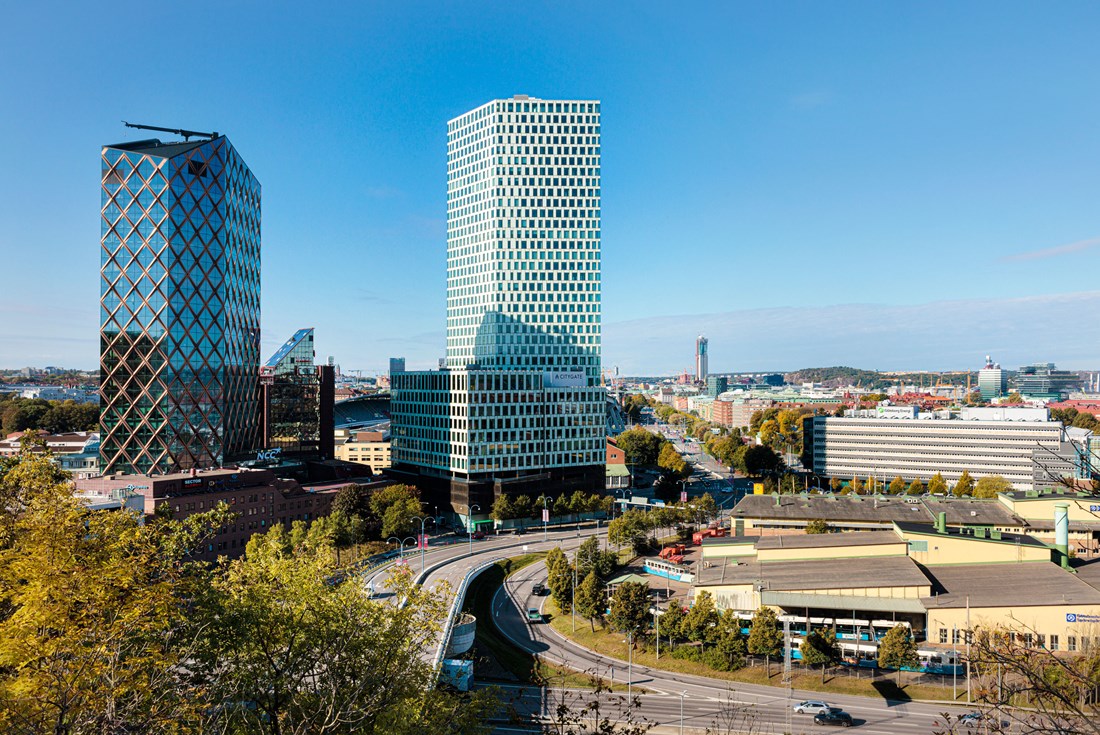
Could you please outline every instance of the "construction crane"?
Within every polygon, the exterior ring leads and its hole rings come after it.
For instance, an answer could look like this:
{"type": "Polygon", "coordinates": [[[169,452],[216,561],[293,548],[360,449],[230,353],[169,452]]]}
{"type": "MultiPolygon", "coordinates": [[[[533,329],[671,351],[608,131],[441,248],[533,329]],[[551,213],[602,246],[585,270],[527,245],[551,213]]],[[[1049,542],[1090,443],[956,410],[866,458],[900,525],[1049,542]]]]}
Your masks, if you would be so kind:
{"type": "Polygon", "coordinates": [[[122,121],[125,126],[130,128],[170,133],[181,136],[186,142],[191,137],[204,137],[209,139],[213,139],[219,137],[219,132],[208,133],[181,129],[175,129],[157,126],[130,123],[126,121],[122,121]]]}

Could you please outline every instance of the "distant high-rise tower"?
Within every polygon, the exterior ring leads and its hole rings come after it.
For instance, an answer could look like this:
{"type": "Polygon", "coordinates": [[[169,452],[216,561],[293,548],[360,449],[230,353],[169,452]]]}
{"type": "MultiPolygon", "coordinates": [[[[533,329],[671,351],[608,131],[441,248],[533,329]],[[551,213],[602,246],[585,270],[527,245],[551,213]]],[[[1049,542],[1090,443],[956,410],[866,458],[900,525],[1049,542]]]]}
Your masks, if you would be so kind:
{"type": "Polygon", "coordinates": [[[579,489],[600,490],[604,486],[606,402],[600,383],[600,102],[591,100],[542,100],[519,96],[487,103],[448,122],[447,271],[447,336],[446,371],[395,373],[392,404],[394,466],[450,480],[452,502],[459,508],[475,502],[485,509],[500,492],[537,494],[579,489]]]}
{"type": "Polygon", "coordinates": [[[695,358],[696,358],[695,381],[705,383],[708,375],[708,339],[700,334],[696,341],[695,358]]]}
{"type": "Polygon", "coordinates": [[[394,358],[390,357],[389,360],[389,373],[390,379],[396,373],[405,372],[405,357],[394,358]]]}
{"type": "Polygon", "coordinates": [[[153,139],[107,146],[102,149],[101,382],[101,429],[100,464],[102,471],[151,474],[217,466],[257,448],[261,437],[259,401],[260,259],[260,184],[224,135],[208,139],[165,143],[153,139]]]}
{"type": "Polygon", "coordinates": [[[982,399],[987,401],[1007,395],[1007,375],[1000,365],[992,361],[991,357],[987,355],[985,366],[978,372],[978,387],[982,399]]]}

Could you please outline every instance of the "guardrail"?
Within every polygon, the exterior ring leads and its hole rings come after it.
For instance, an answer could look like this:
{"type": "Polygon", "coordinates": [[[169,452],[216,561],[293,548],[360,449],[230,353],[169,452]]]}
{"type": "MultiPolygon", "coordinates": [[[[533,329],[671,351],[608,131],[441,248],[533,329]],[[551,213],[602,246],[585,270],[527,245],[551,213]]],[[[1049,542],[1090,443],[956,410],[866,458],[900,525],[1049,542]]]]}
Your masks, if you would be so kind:
{"type": "Polygon", "coordinates": [[[446,623],[441,633],[440,644],[433,658],[433,667],[439,670],[450,642],[455,622],[459,616],[461,607],[470,583],[481,573],[491,566],[506,558],[501,555],[469,569],[454,593],[453,600],[449,609],[446,623]]]}

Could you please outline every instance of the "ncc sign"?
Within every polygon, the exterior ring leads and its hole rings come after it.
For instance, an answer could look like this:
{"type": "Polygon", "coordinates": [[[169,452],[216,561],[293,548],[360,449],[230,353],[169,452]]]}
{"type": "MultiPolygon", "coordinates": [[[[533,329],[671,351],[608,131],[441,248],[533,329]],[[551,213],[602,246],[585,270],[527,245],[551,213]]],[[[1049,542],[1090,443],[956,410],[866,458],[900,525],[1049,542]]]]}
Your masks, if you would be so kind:
{"type": "Polygon", "coordinates": [[[258,451],[255,460],[260,461],[277,459],[281,454],[282,448],[277,447],[258,451]]]}

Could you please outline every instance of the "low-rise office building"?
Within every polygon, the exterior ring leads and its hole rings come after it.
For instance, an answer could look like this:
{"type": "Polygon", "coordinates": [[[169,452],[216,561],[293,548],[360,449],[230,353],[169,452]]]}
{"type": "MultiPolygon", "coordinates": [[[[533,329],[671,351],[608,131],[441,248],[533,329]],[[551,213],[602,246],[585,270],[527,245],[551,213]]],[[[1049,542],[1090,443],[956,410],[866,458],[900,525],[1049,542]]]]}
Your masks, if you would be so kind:
{"type": "Polygon", "coordinates": [[[803,462],[820,476],[846,479],[874,477],[885,482],[899,476],[908,482],[915,479],[926,482],[939,472],[949,483],[955,483],[965,470],[975,479],[996,474],[1008,480],[1016,490],[1027,490],[1056,483],[1060,478],[1078,475],[1084,437],[1068,432],[1059,421],[1051,421],[1045,408],[966,408],[955,418],[942,413],[922,414],[912,406],[881,406],[876,411],[860,411],[842,417],[822,416],[805,418],[803,462]]]}
{"type": "Polygon", "coordinates": [[[288,525],[298,520],[309,522],[328,513],[334,495],[349,482],[331,483],[316,488],[302,485],[293,480],[280,479],[270,470],[255,470],[234,468],[149,476],[112,474],[76,481],[77,494],[91,508],[110,501],[120,501],[128,507],[139,508],[147,516],[166,511],[179,520],[211,510],[224,501],[236,516],[233,523],[220,529],[204,548],[193,554],[197,559],[212,560],[220,556],[234,557],[243,554],[248,540],[256,533],[263,533],[276,524],[288,525]]]}
{"type": "Polygon", "coordinates": [[[1100,563],[1084,566],[1077,575],[1054,562],[1061,556],[1050,546],[1025,535],[986,532],[976,528],[951,528],[942,513],[934,523],[894,522],[890,530],[775,537],[731,537],[706,540],[695,579],[694,594],[709,591],[720,609],[731,609],[747,620],[760,605],[770,606],[804,632],[807,619],[815,627],[834,627],[839,638],[868,641],[863,652],[850,651],[861,658],[873,657],[874,644],[895,624],[908,625],[924,649],[955,645],[967,629],[1005,627],[1018,630],[1030,644],[1054,650],[1077,650],[1100,641],[1100,563]]]}
{"type": "Polygon", "coordinates": [[[390,435],[388,430],[359,430],[343,429],[335,429],[335,455],[337,459],[369,466],[373,474],[377,474],[391,466],[391,456],[390,435]]]}

